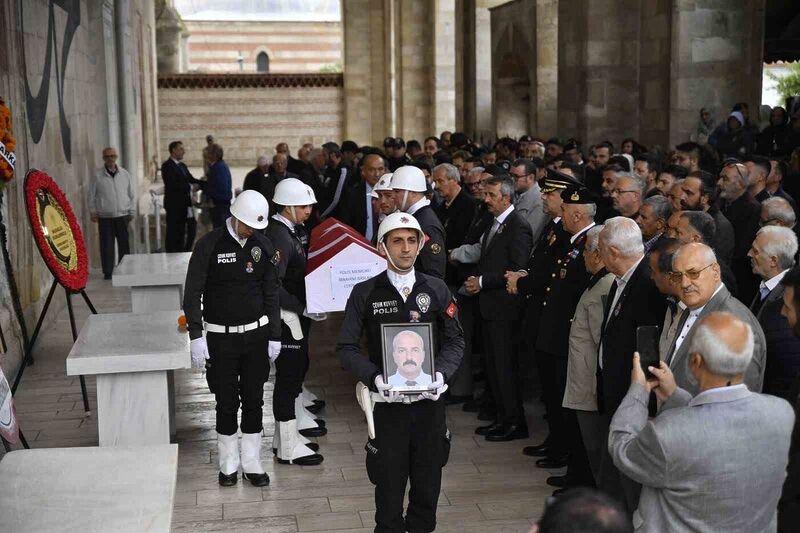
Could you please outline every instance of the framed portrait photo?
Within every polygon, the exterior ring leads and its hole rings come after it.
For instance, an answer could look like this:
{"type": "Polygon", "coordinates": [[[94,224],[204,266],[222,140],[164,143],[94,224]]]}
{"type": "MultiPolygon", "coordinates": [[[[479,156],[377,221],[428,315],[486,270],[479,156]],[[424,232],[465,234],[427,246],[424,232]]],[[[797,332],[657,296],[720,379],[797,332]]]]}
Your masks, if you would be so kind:
{"type": "Polygon", "coordinates": [[[405,323],[401,324],[381,324],[381,330],[383,353],[383,377],[385,382],[395,390],[407,394],[417,394],[429,390],[435,378],[433,343],[433,325],[429,323],[405,323]]]}

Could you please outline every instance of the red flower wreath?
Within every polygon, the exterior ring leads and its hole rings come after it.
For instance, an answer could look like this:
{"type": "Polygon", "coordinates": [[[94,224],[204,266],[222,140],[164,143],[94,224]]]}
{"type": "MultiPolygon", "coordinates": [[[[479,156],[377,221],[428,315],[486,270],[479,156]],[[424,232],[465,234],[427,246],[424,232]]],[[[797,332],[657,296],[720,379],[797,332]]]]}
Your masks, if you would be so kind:
{"type": "Polygon", "coordinates": [[[59,283],[68,290],[72,292],[79,292],[85,288],[88,280],[88,257],[82,232],[69,203],[62,191],[49,175],[33,168],[27,173],[24,184],[26,208],[37,246],[48,268],[59,283]],[[43,225],[40,219],[38,207],[37,194],[41,191],[47,191],[65,216],[74,240],[77,259],[75,266],[67,269],[56,257],[42,229],[43,225]]]}

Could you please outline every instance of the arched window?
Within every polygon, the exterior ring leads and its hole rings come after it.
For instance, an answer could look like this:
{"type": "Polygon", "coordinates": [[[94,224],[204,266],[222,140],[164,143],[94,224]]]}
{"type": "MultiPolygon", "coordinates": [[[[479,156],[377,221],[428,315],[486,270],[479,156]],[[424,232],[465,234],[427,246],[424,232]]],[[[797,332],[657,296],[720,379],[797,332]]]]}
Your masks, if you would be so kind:
{"type": "Polygon", "coordinates": [[[265,73],[269,72],[269,57],[267,53],[262,51],[257,55],[256,62],[257,72],[261,72],[265,73]]]}

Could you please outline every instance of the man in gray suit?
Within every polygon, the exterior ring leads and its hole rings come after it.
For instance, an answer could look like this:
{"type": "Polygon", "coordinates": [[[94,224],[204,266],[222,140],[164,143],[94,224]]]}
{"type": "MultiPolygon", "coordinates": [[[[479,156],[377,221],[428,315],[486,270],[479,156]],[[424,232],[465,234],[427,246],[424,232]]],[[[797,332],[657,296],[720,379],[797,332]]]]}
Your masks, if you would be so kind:
{"type": "Polygon", "coordinates": [[[745,374],[744,380],[750,390],[760,392],[763,384],[766,356],[766,344],[763,330],[755,317],[746,306],[733,297],[721,281],[720,266],[712,249],[705,244],[693,243],[682,246],[674,255],[671,276],[678,288],[679,310],[672,324],[662,328],[662,345],[669,347],[661,356],[674,374],[677,385],[695,395],[698,391],[698,384],[694,382],[688,366],[690,355],[689,348],[695,332],[694,326],[700,318],[713,312],[720,311],[730,313],[746,323],[752,328],[755,345],[751,363],[745,374]]]}
{"type": "Polygon", "coordinates": [[[535,163],[527,159],[518,159],[513,162],[511,169],[511,175],[514,181],[515,191],[515,199],[513,203],[516,211],[528,222],[531,227],[533,235],[533,243],[537,242],[544,227],[551,218],[543,211],[543,202],[541,190],[536,179],[537,167],[535,163]]]}
{"type": "Polygon", "coordinates": [[[748,253],[752,264],[753,271],[761,280],[758,293],[749,307],[761,325],[765,335],[767,355],[763,387],[762,391],[792,401],[790,390],[796,378],[800,373],[800,338],[795,336],[786,318],[781,316],[784,288],[781,281],[792,266],[798,249],[797,237],[792,229],[778,226],[767,226],[760,229],[748,253]]]}
{"type": "Polygon", "coordinates": [[[794,414],[788,403],[783,399],[751,392],[743,382],[753,353],[754,337],[751,327],[730,313],[714,312],[703,316],[697,323],[688,350],[690,371],[699,391],[696,396],[677,386],[669,367],[662,361],[659,368],[649,367],[656,380],[649,382],[640,366],[638,354],[634,355],[630,389],[614,416],[609,436],[609,452],[620,471],[642,485],[639,505],[632,518],[636,532],[684,531],[775,532],[777,525],[777,505],[786,471],[794,414]],[[652,389],[662,403],[661,413],[648,422],[648,398],[652,389]]]}

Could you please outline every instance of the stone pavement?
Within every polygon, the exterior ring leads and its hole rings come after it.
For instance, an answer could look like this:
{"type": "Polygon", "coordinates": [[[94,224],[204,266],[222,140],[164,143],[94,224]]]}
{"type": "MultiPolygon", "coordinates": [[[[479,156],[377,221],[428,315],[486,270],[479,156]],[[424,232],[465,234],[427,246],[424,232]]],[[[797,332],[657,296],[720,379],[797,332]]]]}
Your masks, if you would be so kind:
{"type": "MultiPolygon", "coordinates": [[[[342,370],[334,351],[341,316],[335,316],[311,328],[312,362],[307,385],[328,403],[319,416],[327,420],[328,436],[318,439],[325,459],[321,465],[310,467],[277,464],[272,457],[270,442],[275,428],[270,406],[272,382],[266,384],[265,401],[263,463],[271,478],[271,486],[261,489],[241,482],[233,488],[218,487],[214,402],[202,374],[188,370],[176,372],[177,438],[179,445],[179,468],[173,531],[257,531],[264,532],[327,531],[367,533],[374,528],[374,493],[365,470],[366,423],[354,397],[354,379],[342,370]]],[[[545,499],[553,490],[544,483],[549,473],[535,467],[533,459],[522,456],[521,447],[542,440],[545,428],[541,416],[529,417],[533,438],[509,443],[489,443],[472,433],[478,422],[474,414],[464,413],[459,406],[448,407],[448,423],[453,435],[451,456],[444,471],[437,532],[525,532],[542,511],[545,499]]],[[[97,446],[97,428],[94,378],[87,380],[93,415],[85,419],[78,379],[65,376],[65,359],[71,345],[68,315],[63,305],[59,313],[49,318],[35,350],[35,365],[26,369],[15,401],[21,426],[32,447],[97,446]]],[[[130,291],[93,276],[87,290],[99,312],[130,312],[130,291]]],[[[89,312],[81,300],[74,301],[79,329],[89,312]]]]}

